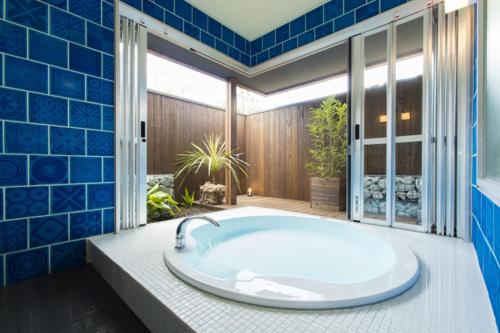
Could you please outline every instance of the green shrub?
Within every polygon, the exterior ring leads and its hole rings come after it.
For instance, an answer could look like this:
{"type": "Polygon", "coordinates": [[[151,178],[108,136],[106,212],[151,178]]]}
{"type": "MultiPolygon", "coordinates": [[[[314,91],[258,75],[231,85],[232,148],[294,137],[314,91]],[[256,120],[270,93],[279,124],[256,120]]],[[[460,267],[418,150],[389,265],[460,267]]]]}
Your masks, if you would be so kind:
{"type": "Polygon", "coordinates": [[[182,196],[184,206],[189,207],[193,206],[195,199],[195,192],[194,190],[192,194],[190,194],[188,189],[185,187],[184,195],[181,195],[181,198],[182,196]]]}
{"type": "Polygon", "coordinates": [[[151,220],[161,218],[175,217],[180,210],[177,203],[170,194],[160,190],[159,184],[155,184],[147,193],[147,210],[148,220],[151,220]]]}

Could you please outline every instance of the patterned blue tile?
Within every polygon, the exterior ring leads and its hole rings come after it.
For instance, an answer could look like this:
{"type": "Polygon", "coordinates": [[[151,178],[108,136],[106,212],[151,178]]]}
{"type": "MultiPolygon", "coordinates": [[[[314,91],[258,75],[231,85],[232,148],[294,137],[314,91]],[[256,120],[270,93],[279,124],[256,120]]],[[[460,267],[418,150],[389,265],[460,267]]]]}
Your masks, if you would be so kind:
{"type": "Polygon", "coordinates": [[[96,129],[100,129],[101,125],[101,107],[100,105],[82,102],[74,101],[70,101],[70,125],[76,127],[92,128],[96,129]]]}
{"type": "Polygon", "coordinates": [[[107,208],[114,206],[114,184],[88,184],[88,191],[87,196],[88,209],[107,208]]]}
{"type": "Polygon", "coordinates": [[[406,3],[409,0],[382,0],[381,3],[381,10],[382,12],[393,8],[399,5],[406,3]]]}
{"type": "Polygon", "coordinates": [[[25,185],[27,184],[27,156],[13,155],[8,155],[2,154],[0,157],[0,186],[25,185]]]}
{"type": "Polygon", "coordinates": [[[0,119],[26,121],[26,115],[27,111],[26,106],[26,93],[21,91],[2,88],[0,88],[0,119]]]}
{"type": "Polygon", "coordinates": [[[200,38],[200,29],[191,24],[186,21],[184,21],[184,30],[183,30],[185,34],[195,39],[199,40],[200,38]]]}
{"type": "MultiPolygon", "coordinates": [[[[5,285],[4,268],[3,270],[4,264],[4,260],[5,256],[1,255],[0,256],[0,286],[4,286],[5,285]]],[[[0,6],[3,6],[2,0],[0,0],[0,6]]],[[[1,8],[0,11],[0,15],[1,15],[3,10],[1,8]]]]}
{"type": "Polygon", "coordinates": [[[100,24],[101,12],[101,0],[69,0],[69,10],[73,13],[100,24]]]}
{"type": "Polygon", "coordinates": [[[5,85],[17,88],[33,91],[46,93],[47,91],[48,73],[47,66],[35,62],[7,56],[5,58],[5,85]]]}
{"type": "Polygon", "coordinates": [[[262,51],[262,38],[260,37],[251,42],[251,52],[252,54],[256,54],[262,51]]]}
{"type": "Polygon", "coordinates": [[[67,0],[45,0],[43,1],[54,6],[58,7],[62,9],[66,9],[67,7],[67,0]]]}
{"type": "Polygon", "coordinates": [[[53,184],[62,184],[68,182],[68,157],[45,156],[47,155],[40,156],[32,155],[30,157],[30,185],[53,184]]]}
{"type": "Polygon", "coordinates": [[[321,6],[307,13],[306,14],[306,29],[308,30],[313,28],[323,23],[323,7],[321,6]]]}
{"type": "Polygon", "coordinates": [[[51,209],[52,213],[61,213],[84,210],[85,208],[85,185],[70,185],[68,186],[55,186],[51,187],[51,209]]]}
{"type": "Polygon", "coordinates": [[[29,36],[29,55],[30,59],[54,65],[63,67],[67,67],[67,44],[66,42],[35,31],[30,31],[29,36]]]}
{"type": "Polygon", "coordinates": [[[95,78],[91,77],[87,77],[87,100],[98,103],[108,104],[109,105],[113,105],[114,101],[114,91],[113,82],[105,80],[95,78]]]}
{"type": "Polygon", "coordinates": [[[51,8],[51,15],[50,26],[51,34],[72,41],[76,43],[83,44],[85,40],[85,24],[84,20],[76,16],[63,11],[51,8]]]}
{"type": "Polygon", "coordinates": [[[201,34],[200,41],[205,44],[213,48],[215,47],[215,38],[211,35],[203,31],[201,31],[201,34]]]}
{"type": "Polygon", "coordinates": [[[97,156],[114,156],[114,135],[112,132],[92,131],[88,130],[87,133],[87,154],[97,156]]]}
{"type": "Polygon", "coordinates": [[[283,53],[288,52],[296,48],[297,48],[298,42],[298,41],[297,37],[293,37],[295,38],[290,39],[283,43],[283,53]]]}
{"type": "Polygon", "coordinates": [[[0,221],[4,220],[4,193],[3,189],[0,189],[0,221]]]}
{"type": "Polygon", "coordinates": [[[330,21],[315,28],[315,38],[318,39],[326,36],[332,33],[333,33],[333,21],[330,21]]]}
{"type": "Polygon", "coordinates": [[[280,43],[288,39],[290,34],[290,26],[288,23],[276,29],[276,43],[280,43]]]}
{"type": "Polygon", "coordinates": [[[55,245],[51,247],[51,264],[52,272],[57,272],[76,267],[84,264],[86,260],[86,253],[85,240],[80,240],[78,241],[68,242],[66,243],[55,245]]]}
{"type": "Polygon", "coordinates": [[[341,30],[350,26],[354,24],[354,12],[351,12],[341,16],[334,20],[334,30],[337,31],[341,30]]]}
{"type": "Polygon", "coordinates": [[[490,199],[483,195],[483,199],[481,204],[482,218],[482,229],[486,238],[490,245],[494,244],[493,243],[494,225],[493,226],[494,220],[494,204],[490,199]]]}
{"type": "Polygon", "coordinates": [[[230,45],[234,45],[234,32],[230,29],[225,26],[222,26],[222,40],[230,45]]]}
{"type": "Polygon", "coordinates": [[[290,37],[296,36],[304,32],[305,30],[305,16],[300,16],[302,17],[299,17],[290,22],[290,37]]]}
{"type": "Polygon", "coordinates": [[[27,38],[26,29],[10,23],[4,21],[0,21],[0,51],[3,52],[23,57],[27,56],[26,55],[26,42],[27,38]]]}
{"type": "Polygon", "coordinates": [[[283,50],[282,49],[282,44],[278,44],[270,49],[269,54],[270,54],[270,58],[273,58],[278,56],[282,54],[283,50]]]}
{"type": "Polygon", "coordinates": [[[48,13],[48,6],[38,1],[30,0],[6,0],[6,18],[9,20],[38,30],[47,31],[48,13]]]}
{"type": "Polygon", "coordinates": [[[69,240],[68,239],[68,217],[67,213],[62,215],[54,215],[46,217],[37,218],[33,218],[29,220],[30,247],[36,247],[69,240]]]}
{"type": "Polygon", "coordinates": [[[238,61],[240,60],[240,52],[238,50],[231,46],[228,46],[228,55],[232,58],[238,61]]]}
{"type": "Polygon", "coordinates": [[[216,49],[221,52],[227,55],[228,51],[228,45],[222,41],[218,39],[216,39],[216,49]]]}
{"type": "Polygon", "coordinates": [[[85,97],[84,93],[85,87],[84,75],[77,73],[69,71],[56,68],[51,68],[50,74],[51,78],[51,85],[50,89],[52,94],[71,98],[84,99],[85,97]]]}
{"type": "Polygon", "coordinates": [[[183,0],[175,0],[175,8],[174,10],[175,14],[187,21],[192,22],[192,14],[193,8],[190,4],[183,0]]]}
{"type": "Polygon", "coordinates": [[[311,31],[308,31],[298,36],[298,45],[301,46],[302,46],[313,41],[314,39],[314,33],[311,29],[311,31]]]}
{"type": "Polygon", "coordinates": [[[67,125],[68,121],[68,103],[66,99],[59,98],[45,95],[30,93],[29,96],[29,122],[58,125],[67,125]]]}
{"type": "Polygon", "coordinates": [[[114,232],[115,217],[114,216],[115,212],[114,209],[107,209],[103,211],[103,233],[109,233],[114,232]]]}
{"type": "Polygon", "coordinates": [[[6,266],[7,284],[13,283],[47,274],[49,273],[48,247],[41,248],[28,251],[9,254],[6,257],[6,266]]]}
{"type": "Polygon", "coordinates": [[[5,153],[46,154],[48,151],[48,130],[47,126],[5,122],[5,153]]]}
{"type": "Polygon", "coordinates": [[[257,63],[261,63],[265,61],[269,60],[269,54],[268,50],[262,52],[257,55],[257,63]]]}
{"type": "Polygon", "coordinates": [[[114,170],[115,166],[114,164],[115,162],[113,158],[105,158],[104,157],[103,162],[104,182],[110,182],[114,181],[114,175],[115,177],[114,170]]]}
{"type": "Polygon", "coordinates": [[[114,129],[115,124],[114,121],[114,108],[112,107],[103,106],[103,130],[108,130],[113,131],[114,129]]]}
{"type": "Polygon", "coordinates": [[[494,241],[493,248],[494,252],[498,259],[500,256],[500,206],[495,205],[494,212],[494,241]]]}
{"type": "Polygon", "coordinates": [[[111,4],[104,1],[102,1],[102,25],[111,29],[114,29],[114,6],[111,4]]]}
{"type": "Polygon", "coordinates": [[[51,154],[79,155],[85,155],[85,130],[66,128],[52,127],[50,131],[50,148],[51,154]]]}
{"type": "Polygon", "coordinates": [[[476,125],[472,127],[472,131],[471,135],[472,145],[471,150],[472,148],[472,154],[476,154],[477,152],[477,125],[476,125]]]}
{"type": "Polygon", "coordinates": [[[19,187],[15,188],[6,188],[6,218],[9,219],[23,218],[24,217],[45,215],[48,214],[48,187],[19,187]]]}
{"type": "Polygon", "coordinates": [[[208,24],[208,32],[218,38],[221,38],[222,34],[222,25],[217,21],[209,17],[208,24]]]}
{"type": "Polygon", "coordinates": [[[357,23],[367,19],[376,15],[379,13],[379,1],[374,1],[370,3],[369,3],[364,6],[361,7],[356,10],[356,21],[357,23]]]}
{"type": "Polygon", "coordinates": [[[193,7],[193,24],[203,30],[208,31],[208,16],[204,13],[196,8],[193,7]]]}
{"type": "Polygon", "coordinates": [[[16,251],[22,250],[27,248],[27,220],[16,220],[14,221],[8,221],[0,223],[0,254],[16,251]]]}
{"type": "Polygon", "coordinates": [[[139,10],[143,9],[142,8],[141,3],[143,2],[140,0],[120,0],[127,4],[139,10]]]}
{"type": "Polygon", "coordinates": [[[112,30],[102,27],[92,23],[88,22],[87,25],[87,45],[95,49],[112,54],[114,53],[114,34],[112,30]]]}
{"type": "Polygon", "coordinates": [[[70,237],[72,240],[97,235],[102,233],[102,221],[101,210],[97,211],[91,211],[71,214],[70,219],[70,237]]]}
{"type": "Polygon", "coordinates": [[[246,41],[243,37],[238,34],[235,33],[234,36],[234,46],[239,50],[243,52],[246,52],[245,47],[246,49],[246,41]]]}
{"type": "Polygon", "coordinates": [[[346,0],[348,1],[344,1],[345,12],[348,12],[361,6],[365,4],[366,2],[366,0],[346,0]]]}
{"type": "Polygon", "coordinates": [[[155,0],[155,2],[161,6],[165,9],[166,9],[171,12],[175,11],[174,10],[174,0],[155,0]]]}
{"type": "Polygon", "coordinates": [[[70,44],[70,68],[73,70],[96,76],[101,76],[101,53],[100,53],[89,48],[84,47],[74,44],[70,44]]]}
{"type": "Polygon", "coordinates": [[[175,15],[168,12],[165,12],[165,23],[170,26],[180,31],[184,30],[183,29],[183,23],[182,19],[181,19],[175,15]]]}
{"type": "Polygon", "coordinates": [[[240,58],[241,56],[241,62],[247,66],[248,66],[252,65],[250,63],[250,58],[247,54],[241,53],[240,58]]]}
{"type": "Polygon", "coordinates": [[[324,5],[324,21],[328,21],[337,17],[343,14],[343,1],[341,0],[331,0],[324,5]]]}
{"type": "Polygon", "coordinates": [[[150,16],[162,22],[163,22],[164,18],[164,9],[151,1],[147,0],[143,0],[143,11],[150,16]]]}
{"type": "Polygon", "coordinates": [[[97,182],[102,182],[102,167],[101,158],[89,157],[71,157],[71,182],[74,183],[97,182]]]}
{"type": "Polygon", "coordinates": [[[263,36],[262,39],[263,46],[263,50],[265,50],[271,47],[275,44],[275,31],[271,31],[263,36]]]}
{"type": "Polygon", "coordinates": [[[114,80],[114,57],[103,54],[103,70],[102,77],[110,80],[114,80]]]}

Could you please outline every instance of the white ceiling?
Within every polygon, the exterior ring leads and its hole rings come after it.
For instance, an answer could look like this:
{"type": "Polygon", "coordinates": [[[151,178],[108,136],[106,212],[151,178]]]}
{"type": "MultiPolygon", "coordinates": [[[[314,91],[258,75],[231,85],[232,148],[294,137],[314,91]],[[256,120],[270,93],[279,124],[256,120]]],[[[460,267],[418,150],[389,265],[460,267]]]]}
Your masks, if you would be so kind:
{"type": "Polygon", "coordinates": [[[251,41],[276,28],[327,2],[329,0],[223,0],[185,0],[197,8],[247,39],[251,41]]]}

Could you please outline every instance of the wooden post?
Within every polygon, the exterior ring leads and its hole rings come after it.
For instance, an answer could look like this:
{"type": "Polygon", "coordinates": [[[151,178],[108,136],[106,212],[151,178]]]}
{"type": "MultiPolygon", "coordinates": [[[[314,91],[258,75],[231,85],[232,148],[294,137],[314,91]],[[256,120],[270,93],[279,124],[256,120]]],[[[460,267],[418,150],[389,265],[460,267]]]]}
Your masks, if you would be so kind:
{"type": "MultiPolygon", "coordinates": [[[[226,97],[227,99],[225,116],[225,132],[226,148],[227,152],[230,152],[237,148],[237,96],[236,92],[237,82],[236,78],[227,78],[227,93],[226,97]]],[[[232,177],[230,170],[226,168],[225,173],[226,199],[226,204],[236,205],[236,185],[232,177]]]]}

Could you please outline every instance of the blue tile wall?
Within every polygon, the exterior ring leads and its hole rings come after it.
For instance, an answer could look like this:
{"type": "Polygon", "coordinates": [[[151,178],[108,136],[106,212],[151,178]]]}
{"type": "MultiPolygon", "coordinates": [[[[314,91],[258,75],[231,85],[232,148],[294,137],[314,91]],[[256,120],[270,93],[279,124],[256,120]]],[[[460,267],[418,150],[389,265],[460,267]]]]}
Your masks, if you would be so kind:
{"type": "MultiPolygon", "coordinates": [[[[0,286],[77,266],[85,262],[85,237],[114,231],[114,153],[113,149],[114,113],[114,6],[112,0],[0,0],[0,286]]],[[[167,4],[170,0],[157,0],[156,4],[167,4]]]]}
{"type": "MultiPolygon", "coordinates": [[[[472,173],[471,177],[472,191],[471,195],[472,203],[471,225],[472,237],[472,241],[477,254],[479,264],[488,292],[496,319],[497,325],[500,328],[500,206],[496,205],[489,197],[481,192],[477,186],[477,136],[478,117],[477,86],[478,75],[477,64],[477,26],[476,29],[474,53],[473,97],[470,109],[471,129],[471,145],[472,149],[471,164],[472,173]]],[[[476,23],[477,21],[477,12],[476,14],[476,23]]]]}

